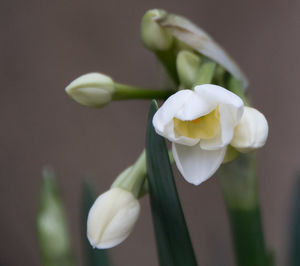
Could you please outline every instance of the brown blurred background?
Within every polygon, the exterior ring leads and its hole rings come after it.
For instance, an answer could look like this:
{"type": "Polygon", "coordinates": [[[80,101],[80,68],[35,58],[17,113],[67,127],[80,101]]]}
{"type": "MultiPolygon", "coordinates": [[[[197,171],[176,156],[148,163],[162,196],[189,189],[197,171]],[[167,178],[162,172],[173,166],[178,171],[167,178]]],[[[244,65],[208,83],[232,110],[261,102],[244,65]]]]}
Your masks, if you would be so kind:
{"type": "MultiPolygon", "coordinates": [[[[1,37],[0,62],[1,80],[0,117],[1,124],[0,139],[1,190],[0,195],[1,214],[0,227],[0,265],[40,265],[35,234],[35,222],[41,170],[44,165],[51,165],[56,169],[63,192],[77,258],[81,259],[80,244],[79,205],[80,185],[86,173],[94,174],[98,193],[105,191],[119,172],[133,162],[144,146],[145,136],[145,126],[149,102],[141,101],[115,102],[100,110],[84,108],[73,102],[64,92],[65,86],[79,75],[93,71],[104,72],[120,82],[149,87],[159,87],[157,65],[152,54],[142,47],[139,36],[139,28],[141,17],[147,9],[158,7],[186,16],[205,29],[231,53],[248,75],[251,83],[250,89],[254,104],[269,119],[270,131],[268,143],[260,152],[259,179],[267,241],[275,249],[278,266],[286,264],[291,194],[295,180],[295,171],[300,168],[299,144],[300,126],[299,102],[300,22],[300,1],[262,1],[209,0],[195,1],[140,1],[136,0],[120,1],[67,0],[39,1],[3,1],[1,3],[0,16],[1,37]]],[[[188,184],[176,173],[176,180],[200,266],[234,265],[227,217],[215,177],[198,187],[188,184]]],[[[115,265],[152,266],[157,264],[149,202],[147,197],[142,200],[142,214],[133,233],[126,242],[111,251],[115,265]]]]}

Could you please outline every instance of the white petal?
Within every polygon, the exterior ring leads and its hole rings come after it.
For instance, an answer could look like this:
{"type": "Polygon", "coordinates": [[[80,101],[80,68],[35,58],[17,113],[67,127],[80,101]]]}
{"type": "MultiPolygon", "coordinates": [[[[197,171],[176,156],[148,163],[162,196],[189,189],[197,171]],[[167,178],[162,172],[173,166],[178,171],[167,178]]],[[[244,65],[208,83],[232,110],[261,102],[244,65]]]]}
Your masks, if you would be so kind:
{"type": "Polygon", "coordinates": [[[264,115],[260,112],[254,108],[249,107],[245,107],[245,110],[242,118],[235,128],[234,132],[234,136],[231,145],[237,149],[242,152],[246,152],[262,147],[265,143],[267,139],[268,133],[268,124],[266,119],[264,115]]]}
{"type": "Polygon", "coordinates": [[[205,84],[194,87],[195,92],[204,100],[211,103],[212,105],[217,103],[219,107],[220,117],[221,130],[215,138],[206,140],[201,140],[200,145],[202,149],[210,150],[214,150],[219,149],[229,144],[233,137],[234,128],[241,118],[243,113],[244,105],[242,99],[235,94],[219,86],[211,84],[205,84]]]}
{"type": "Polygon", "coordinates": [[[178,92],[169,97],[164,103],[158,110],[155,114],[153,118],[153,125],[156,130],[159,134],[163,134],[164,130],[165,132],[165,127],[172,121],[175,115],[182,107],[190,96],[194,94],[193,91],[189,90],[182,90],[178,92]]]}
{"type": "Polygon", "coordinates": [[[179,170],[187,182],[198,185],[203,182],[209,178],[214,174],[221,164],[224,158],[226,150],[226,147],[216,150],[210,151],[201,149],[199,145],[191,146],[187,146],[173,143],[172,148],[174,159],[179,170]]]}
{"type": "Polygon", "coordinates": [[[202,149],[209,150],[216,150],[224,147],[230,143],[233,137],[235,123],[232,120],[231,113],[228,107],[229,106],[221,105],[219,107],[220,117],[220,121],[221,129],[217,135],[212,139],[204,139],[200,141],[200,145],[202,149]]]}
{"type": "MultiPolygon", "coordinates": [[[[177,111],[175,115],[175,117],[183,121],[190,121],[200,117],[206,115],[211,112],[215,109],[217,108],[217,103],[213,102],[205,101],[205,99],[201,98],[198,94],[193,91],[191,92],[193,92],[182,107],[182,108],[177,111]]],[[[192,90],[187,90],[190,91],[192,90]]]]}
{"type": "Polygon", "coordinates": [[[140,206],[138,202],[134,202],[130,208],[120,210],[112,219],[106,228],[102,236],[101,242],[95,246],[100,249],[104,249],[114,247],[122,242],[128,237],[132,230],[135,224],[140,211],[140,206]]]}
{"type": "Polygon", "coordinates": [[[216,108],[216,103],[209,102],[205,101],[198,96],[194,91],[188,90],[182,90],[169,97],[166,101],[158,110],[155,114],[153,118],[153,125],[155,129],[158,134],[163,136],[170,140],[170,141],[187,145],[195,145],[199,140],[186,137],[182,136],[179,137],[175,135],[174,129],[173,118],[175,117],[179,119],[184,121],[188,120],[192,120],[207,114],[216,108]]]}
{"type": "Polygon", "coordinates": [[[242,117],[244,104],[241,98],[235,94],[224,88],[223,87],[211,84],[205,84],[194,87],[194,91],[204,100],[210,102],[227,105],[230,109],[229,109],[231,113],[233,121],[236,124],[241,118],[242,117]]]}
{"type": "Polygon", "coordinates": [[[112,188],[98,197],[89,211],[87,222],[87,236],[92,246],[99,248],[109,248],[117,245],[127,238],[132,230],[140,212],[140,206],[138,200],[128,191],[118,188],[112,188]]]}

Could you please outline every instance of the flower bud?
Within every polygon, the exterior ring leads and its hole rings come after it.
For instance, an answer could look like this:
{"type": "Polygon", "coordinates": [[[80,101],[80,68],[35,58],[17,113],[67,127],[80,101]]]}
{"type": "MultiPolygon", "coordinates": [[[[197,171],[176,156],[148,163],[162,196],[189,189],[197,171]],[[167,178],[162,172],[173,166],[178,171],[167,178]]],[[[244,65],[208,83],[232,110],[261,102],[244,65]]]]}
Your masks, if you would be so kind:
{"type": "Polygon", "coordinates": [[[185,88],[190,89],[194,84],[196,80],[197,72],[200,66],[201,60],[200,56],[199,56],[192,52],[185,50],[183,50],[178,53],[176,62],[177,70],[179,78],[181,84],[183,84],[185,88]]]}
{"type": "Polygon", "coordinates": [[[110,248],[119,244],[127,238],[132,230],[139,215],[140,209],[140,205],[137,199],[133,195],[132,193],[120,188],[114,187],[99,196],[89,211],[87,223],[87,236],[92,246],[101,249],[110,248]]]}
{"type": "Polygon", "coordinates": [[[41,186],[39,206],[37,217],[37,231],[42,261],[42,265],[74,265],[73,257],[69,232],[65,215],[65,211],[54,173],[50,170],[45,169],[43,172],[43,177],[41,186]]]}
{"type": "Polygon", "coordinates": [[[155,19],[158,25],[174,38],[176,41],[176,43],[181,42],[180,46],[183,44],[205,56],[215,62],[221,65],[237,79],[241,81],[244,89],[248,86],[248,82],[246,77],[240,68],[224,49],[209,36],[209,34],[184,17],[164,12],[164,14],[160,15],[159,19],[155,19]]]}
{"type": "Polygon", "coordinates": [[[149,49],[155,51],[163,51],[168,50],[171,46],[173,42],[173,37],[163,28],[155,21],[165,16],[166,14],[165,10],[154,9],[152,10],[147,11],[142,19],[141,26],[141,38],[144,45],[149,49]]]}
{"type": "Polygon", "coordinates": [[[260,112],[254,108],[249,107],[245,107],[244,112],[242,118],[235,128],[234,131],[234,136],[232,142],[231,140],[231,145],[241,152],[248,152],[252,150],[257,149],[263,146],[267,140],[268,132],[268,124],[266,119],[264,115],[260,112]]]}
{"type": "Polygon", "coordinates": [[[70,83],[65,89],[71,98],[80,104],[88,107],[97,108],[101,107],[107,104],[112,100],[112,96],[115,91],[114,84],[113,80],[109,77],[105,75],[98,73],[90,73],[81,76],[70,83]]]}

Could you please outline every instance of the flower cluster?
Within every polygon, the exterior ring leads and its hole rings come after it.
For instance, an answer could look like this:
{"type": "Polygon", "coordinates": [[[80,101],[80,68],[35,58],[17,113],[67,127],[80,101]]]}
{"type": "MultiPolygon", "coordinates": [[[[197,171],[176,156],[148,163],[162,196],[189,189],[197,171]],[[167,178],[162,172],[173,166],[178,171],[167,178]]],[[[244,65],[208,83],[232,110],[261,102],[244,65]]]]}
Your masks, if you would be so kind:
{"type": "MultiPolygon", "coordinates": [[[[206,33],[185,18],[167,13],[161,10],[149,10],[142,19],[141,33],[142,41],[147,48],[154,52],[167,71],[174,84],[175,90],[155,90],[143,89],[118,83],[109,77],[99,73],[92,73],[84,75],[73,81],[66,89],[71,98],[82,105],[94,108],[100,108],[114,100],[137,99],[161,99],[166,100],[153,117],[153,125],[157,133],[172,142],[172,152],[176,165],[185,180],[197,186],[212,176],[222,164],[235,158],[238,154],[252,151],[261,147],[265,144],[268,134],[268,122],[262,113],[248,105],[244,93],[248,83],[247,79],[233,59],[206,33]],[[236,88],[228,85],[230,78],[240,83],[236,88]]],[[[126,169],[117,179],[111,189],[99,196],[90,210],[87,225],[87,235],[92,246],[98,248],[109,248],[119,244],[128,237],[139,215],[140,209],[138,198],[145,194],[146,174],[145,152],[142,154],[133,166],[126,169]]]]}

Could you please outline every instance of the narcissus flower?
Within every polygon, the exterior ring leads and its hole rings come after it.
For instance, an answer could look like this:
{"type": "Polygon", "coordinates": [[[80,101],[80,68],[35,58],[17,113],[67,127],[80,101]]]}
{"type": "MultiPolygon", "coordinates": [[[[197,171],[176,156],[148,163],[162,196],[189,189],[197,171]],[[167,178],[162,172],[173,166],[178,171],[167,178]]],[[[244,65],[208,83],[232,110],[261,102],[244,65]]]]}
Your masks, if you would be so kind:
{"type": "Polygon", "coordinates": [[[87,233],[88,239],[92,246],[101,249],[110,248],[119,244],[127,238],[132,230],[138,218],[140,210],[140,205],[138,201],[131,192],[115,187],[100,195],[95,202],[89,212],[87,223],[87,233]]]}
{"type": "Polygon", "coordinates": [[[153,124],[157,133],[165,137],[172,142],[172,148],[174,159],[179,170],[185,179],[192,184],[198,185],[213,175],[219,167],[223,161],[226,153],[226,149],[229,144],[241,152],[247,152],[261,147],[265,144],[268,134],[268,124],[266,119],[262,113],[255,109],[250,107],[244,107],[243,101],[235,94],[219,86],[211,84],[195,86],[194,90],[182,90],[170,96],[153,117],[153,124]]]}
{"type": "Polygon", "coordinates": [[[185,179],[192,184],[198,185],[213,175],[222,163],[226,152],[226,147],[232,141],[234,134],[234,130],[242,117],[244,109],[244,104],[240,97],[229,91],[219,86],[210,84],[195,86],[194,90],[182,90],[169,97],[166,101],[156,113],[153,119],[153,124],[157,133],[165,137],[172,142],[172,150],[177,167],[185,179]]]}

